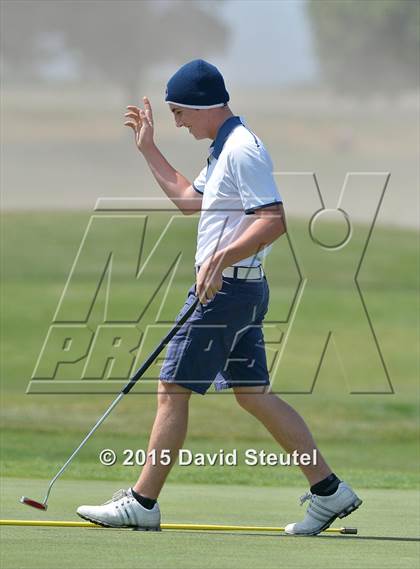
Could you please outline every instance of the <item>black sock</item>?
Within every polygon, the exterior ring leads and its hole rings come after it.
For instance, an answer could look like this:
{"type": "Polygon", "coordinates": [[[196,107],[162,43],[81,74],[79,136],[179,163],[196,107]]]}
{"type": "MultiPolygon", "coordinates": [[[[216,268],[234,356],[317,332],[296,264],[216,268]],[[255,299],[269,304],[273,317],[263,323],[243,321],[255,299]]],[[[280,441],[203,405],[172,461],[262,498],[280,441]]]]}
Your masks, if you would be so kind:
{"type": "Polygon", "coordinates": [[[157,500],[145,497],[135,492],[133,488],[131,488],[132,494],[135,499],[146,509],[151,510],[154,506],[156,504],[157,500]]]}
{"type": "Polygon", "coordinates": [[[327,496],[331,495],[335,493],[341,481],[333,472],[327,477],[314,485],[310,489],[311,493],[316,495],[323,496],[327,496]]]}

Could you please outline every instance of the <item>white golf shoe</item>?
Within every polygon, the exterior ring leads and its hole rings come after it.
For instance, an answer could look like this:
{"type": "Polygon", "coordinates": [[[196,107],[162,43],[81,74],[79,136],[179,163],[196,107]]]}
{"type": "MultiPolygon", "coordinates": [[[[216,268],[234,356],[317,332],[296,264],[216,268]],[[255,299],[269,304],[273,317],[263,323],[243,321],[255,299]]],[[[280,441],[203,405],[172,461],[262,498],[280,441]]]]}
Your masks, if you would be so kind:
{"type": "Polygon", "coordinates": [[[316,535],[329,527],[336,518],[344,518],[358,508],[363,502],[345,482],[340,482],[337,491],[333,494],[329,496],[318,496],[309,492],[300,498],[302,506],[306,500],[310,499],[310,503],[307,510],[305,518],[300,522],[288,524],[285,528],[285,533],[293,535],[316,535]]]}
{"type": "Polygon", "coordinates": [[[97,506],[83,505],[77,509],[77,514],[84,519],[102,526],[117,528],[130,527],[141,530],[160,531],[160,510],[157,502],[152,509],[146,509],[135,499],[130,488],[127,490],[120,490],[113,495],[112,499],[102,505],[97,506]]]}

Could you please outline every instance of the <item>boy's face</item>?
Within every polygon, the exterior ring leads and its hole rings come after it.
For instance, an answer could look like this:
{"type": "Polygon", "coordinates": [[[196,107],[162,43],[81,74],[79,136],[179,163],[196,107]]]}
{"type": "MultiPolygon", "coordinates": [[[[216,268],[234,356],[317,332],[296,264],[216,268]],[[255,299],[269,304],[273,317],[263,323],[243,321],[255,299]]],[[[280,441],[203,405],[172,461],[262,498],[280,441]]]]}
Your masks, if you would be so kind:
{"type": "Polygon", "coordinates": [[[175,122],[177,127],[183,127],[188,128],[189,132],[198,140],[209,138],[209,114],[206,109],[191,109],[170,104],[169,107],[174,116],[175,122]]]}

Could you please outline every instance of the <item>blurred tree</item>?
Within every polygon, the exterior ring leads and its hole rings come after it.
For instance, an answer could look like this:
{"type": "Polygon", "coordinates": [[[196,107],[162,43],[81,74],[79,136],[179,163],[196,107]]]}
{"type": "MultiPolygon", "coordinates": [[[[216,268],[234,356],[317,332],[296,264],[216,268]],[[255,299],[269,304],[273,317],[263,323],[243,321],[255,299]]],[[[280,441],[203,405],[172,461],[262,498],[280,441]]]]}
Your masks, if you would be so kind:
{"type": "Polygon", "coordinates": [[[54,22],[50,20],[55,7],[52,3],[16,0],[4,0],[0,5],[1,44],[2,58],[7,70],[13,75],[30,75],[35,72],[35,67],[41,52],[42,34],[54,28],[54,22]]]}
{"type": "Polygon", "coordinates": [[[124,87],[130,99],[138,98],[139,79],[146,71],[163,64],[179,64],[187,60],[221,52],[227,43],[229,29],[217,16],[217,10],[207,2],[194,0],[2,0],[2,55],[7,69],[19,69],[20,73],[32,73],[47,57],[48,37],[55,37],[56,41],[50,42],[50,53],[57,43],[57,35],[61,36],[63,48],[72,53],[80,63],[84,76],[98,75],[124,87]]]}
{"type": "Polygon", "coordinates": [[[336,89],[356,92],[389,91],[395,92],[404,88],[418,85],[420,39],[419,26],[419,4],[417,0],[363,0],[307,0],[307,10],[314,35],[316,49],[323,77],[336,89]]]}

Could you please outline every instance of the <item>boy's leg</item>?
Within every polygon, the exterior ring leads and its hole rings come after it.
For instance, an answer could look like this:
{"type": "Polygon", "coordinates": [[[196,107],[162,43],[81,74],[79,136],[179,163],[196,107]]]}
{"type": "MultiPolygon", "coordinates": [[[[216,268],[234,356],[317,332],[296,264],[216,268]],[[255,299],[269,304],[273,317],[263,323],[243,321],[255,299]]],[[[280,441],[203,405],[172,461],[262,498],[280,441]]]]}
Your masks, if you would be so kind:
{"type": "Polygon", "coordinates": [[[173,465],[177,461],[178,453],[184,442],[187,433],[189,400],[192,392],[189,390],[175,384],[159,382],[158,403],[157,412],[149,440],[147,462],[143,467],[137,483],[133,487],[134,491],[146,498],[157,499],[167,477],[173,465]],[[166,465],[166,453],[170,456],[170,461],[166,465]],[[151,451],[155,451],[152,456],[148,455],[151,451]],[[161,454],[163,450],[170,452],[161,454]],[[153,465],[153,455],[156,460],[153,465]]]}
{"type": "Polygon", "coordinates": [[[152,465],[152,457],[149,456],[138,481],[133,489],[121,490],[114,495],[111,500],[101,505],[82,505],[77,510],[78,515],[82,518],[107,527],[134,527],[143,529],[156,530],[160,529],[160,510],[156,500],[172,466],[176,461],[179,449],[183,444],[187,430],[188,414],[188,407],[191,391],[177,385],[160,382],[158,397],[158,408],[149,443],[149,451],[155,448],[156,464],[152,465]],[[167,448],[170,460],[159,460],[164,457],[160,453],[167,448]]]}
{"type": "Polygon", "coordinates": [[[311,486],[324,479],[330,475],[332,471],[317,448],[316,444],[306,424],[300,415],[289,405],[274,394],[266,391],[266,387],[235,387],[234,392],[238,403],[246,410],[260,420],[278,443],[288,452],[296,450],[300,453],[308,453],[312,455],[313,449],[317,451],[317,465],[299,466],[308,480],[311,486]]]}
{"type": "Polygon", "coordinates": [[[234,389],[236,397],[241,406],[261,421],[284,449],[288,452],[311,453],[315,449],[317,453],[317,465],[299,466],[311,485],[311,492],[306,494],[301,500],[301,504],[307,499],[311,500],[304,518],[301,522],[287,524],[285,529],[286,533],[297,535],[315,535],[328,528],[337,517],[343,518],[358,508],[363,503],[348,484],[341,481],[334,475],[317,448],[310,431],[301,417],[292,407],[270,392],[263,392],[261,387],[238,387],[234,389]]]}

